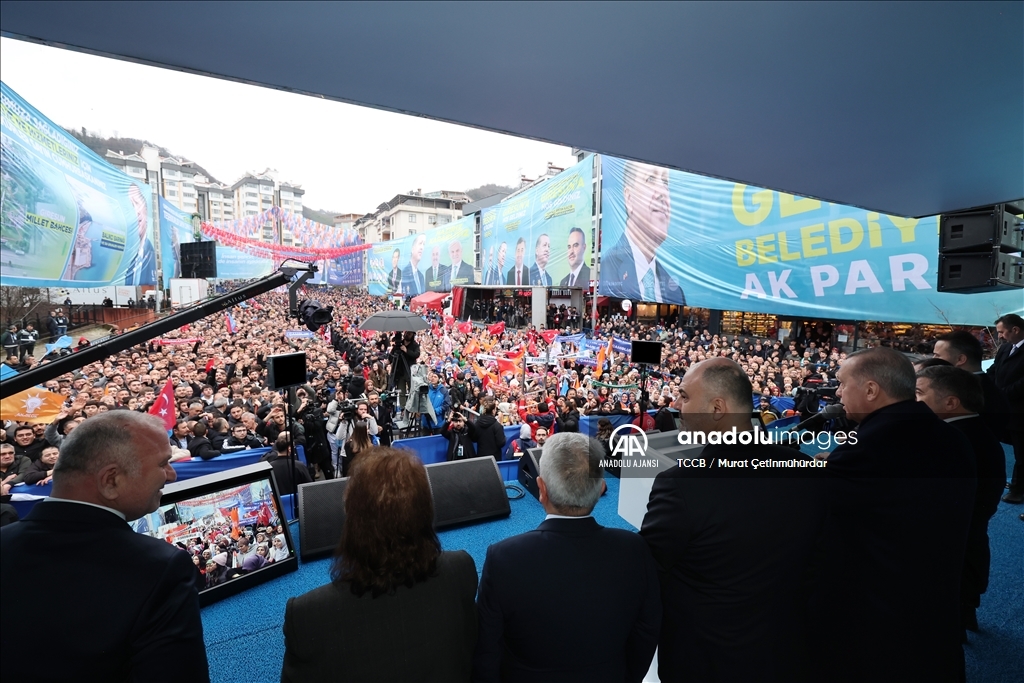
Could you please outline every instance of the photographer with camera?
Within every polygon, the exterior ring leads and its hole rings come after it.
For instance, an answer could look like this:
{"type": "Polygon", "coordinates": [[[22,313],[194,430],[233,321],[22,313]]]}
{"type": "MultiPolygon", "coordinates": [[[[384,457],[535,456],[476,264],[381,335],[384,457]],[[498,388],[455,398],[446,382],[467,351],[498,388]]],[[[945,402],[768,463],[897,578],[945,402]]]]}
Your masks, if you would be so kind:
{"type": "MultiPolygon", "coordinates": [[[[327,439],[329,444],[332,462],[338,463],[338,455],[344,441],[337,438],[341,422],[355,420],[356,406],[355,400],[364,399],[365,381],[362,377],[346,377],[344,382],[339,382],[333,399],[327,403],[326,414],[327,420],[326,427],[327,439]]],[[[343,366],[344,375],[348,374],[348,366],[343,366]]],[[[350,433],[352,429],[348,429],[345,433],[350,433]]]]}
{"type": "Polygon", "coordinates": [[[415,339],[415,332],[407,331],[403,333],[397,331],[394,336],[393,345],[389,357],[391,367],[388,388],[394,390],[408,394],[412,377],[412,367],[420,356],[421,351],[420,346],[415,339]]]}
{"type": "Polygon", "coordinates": [[[448,442],[446,457],[447,461],[459,460],[476,457],[476,451],[473,444],[473,427],[467,423],[464,414],[457,412],[453,412],[446,423],[442,426],[440,433],[448,442]]]}
{"type": "Polygon", "coordinates": [[[344,457],[349,453],[346,445],[356,432],[358,424],[365,423],[368,439],[374,440],[380,430],[375,420],[369,413],[369,403],[367,399],[361,398],[354,401],[350,400],[340,403],[338,407],[339,413],[335,435],[338,457],[334,458],[335,468],[341,471],[352,463],[345,464],[344,457]]]}

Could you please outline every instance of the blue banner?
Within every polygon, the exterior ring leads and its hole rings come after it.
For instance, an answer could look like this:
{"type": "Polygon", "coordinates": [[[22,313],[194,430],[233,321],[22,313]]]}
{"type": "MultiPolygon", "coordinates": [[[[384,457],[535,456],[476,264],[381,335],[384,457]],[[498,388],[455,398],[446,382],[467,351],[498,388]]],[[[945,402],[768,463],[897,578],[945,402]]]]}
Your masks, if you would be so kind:
{"type": "Polygon", "coordinates": [[[719,309],[838,320],[886,320],[924,323],[989,324],[1001,314],[1024,311],[1024,298],[1019,290],[972,295],[937,292],[938,218],[903,218],[609,157],[602,157],[602,236],[599,292],[608,296],[719,309]]]}
{"type": "Polygon", "coordinates": [[[263,277],[270,274],[274,269],[273,260],[255,257],[240,250],[218,244],[216,248],[217,268],[217,278],[231,280],[245,280],[263,277]]]}
{"type": "Polygon", "coordinates": [[[398,293],[415,296],[427,292],[449,292],[452,287],[478,284],[478,279],[475,273],[475,216],[469,216],[425,232],[373,245],[368,254],[368,286],[370,294],[381,295],[398,293]]]}
{"type": "Polygon", "coordinates": [[[539,185],[481,212],[481,260],[484,285],[541,285],[551,287],[590,287],[593,246],[591,237],[593,220],[593,156],[539,185]]]}
{"type": "Polygon", "coordinates": [[[184,243],[190,243],[194,241],[194,234],[190,215],[180,210],[163,197],[159,197],[161,260],[163,279],[163,289],[170,289],[170,279],[182,277],[181,272],[180,245],[184,243]]]}
{"type": "Polygon", "coordinates": [[[27,103],[5,84],[0,84],[0,131],[2,135],[2,201],[0,205],[0,260],[4,267],[4,286],[91,288],[99,286],[155,284],[156,263],[151,224],[152,194],[149,186],[117,170],[27,103]]]}

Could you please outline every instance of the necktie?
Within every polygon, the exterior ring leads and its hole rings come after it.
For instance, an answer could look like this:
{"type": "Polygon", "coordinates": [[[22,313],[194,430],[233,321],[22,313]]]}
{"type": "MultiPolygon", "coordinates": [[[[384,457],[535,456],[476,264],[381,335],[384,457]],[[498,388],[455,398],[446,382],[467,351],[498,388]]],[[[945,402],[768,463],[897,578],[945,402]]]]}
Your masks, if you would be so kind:
{"type": "Polygon", "coordinates": [[[576,278],[576,274],[571,274],[570,279],[569,286],[572,287],[575,285],[576,278]]]}
{"type": "Polygon", "coordinates": [[[421,284],[420,284],[418,271],[414,269],[414,279],[417,293],[421,292],[421,284]]]}
{"type": "Polygon", "coordinates": [[[643,288],[643,300],[650,302],[655,300],[655,289],[654,285],[655,277],[653,268],[650,268],[641,281],[643,288]]]}
{"type": "Polygon", "coordinates": [[[1011,356],[1015,354],[1018,349],[1017,345],[1013,345],[1010,349],[1008,356],[1011,356]]]}
{"type": "Polygon", "coordinates": [[[521,285],[521,271],[517,270],[516,275],[516,285],[519,286],[521,285]]]}

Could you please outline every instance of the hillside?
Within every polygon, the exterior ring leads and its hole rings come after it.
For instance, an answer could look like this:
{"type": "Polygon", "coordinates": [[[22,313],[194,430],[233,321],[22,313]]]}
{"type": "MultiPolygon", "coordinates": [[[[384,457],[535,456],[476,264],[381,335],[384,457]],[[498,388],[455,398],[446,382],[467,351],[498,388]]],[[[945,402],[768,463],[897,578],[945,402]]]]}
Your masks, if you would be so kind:
{"type": "MultiPolygon", "coordinates": [[[[85,129],[65,129],[66,131],[101,157],[104,157],[108,150],[126,154],[140,154],[144,144],[158,149],[163,156],[181,156],[161,146],[146,140],[132,138],[110,137],[97,137],[85,129]]],[[[196,162],[194,168],[213,182],[221,182],[196,162]]],[[[185,158],[191,161],[193,159],[185,154],[185,158]]]]}

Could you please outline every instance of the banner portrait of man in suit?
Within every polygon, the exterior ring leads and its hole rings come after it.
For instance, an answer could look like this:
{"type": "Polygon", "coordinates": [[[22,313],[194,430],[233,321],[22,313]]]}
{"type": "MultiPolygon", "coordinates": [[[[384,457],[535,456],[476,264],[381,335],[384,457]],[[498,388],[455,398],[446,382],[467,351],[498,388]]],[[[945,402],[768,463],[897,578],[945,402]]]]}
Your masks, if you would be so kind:
{"type": "Polygon", "coordinates": [[[392,260],[391,269],[388,274],[387,281],[387,290],[389,294],[397,293],[401,288],[402,284],[402,271],[399,266],[401,254],[400,249],[396,248],[392,254],[392,260]]]}
{"type": "Polygon", "coordinates": [[[626,161],[623,193],[627,218],[623,235],[602,260],[601,267],[602,291],[612,296],[636,300],[685,305],[684,293],[657,257],[657,251],[667,237],[672,213],[668,169],[626,161]]]}
{"type": "Polygon", "coordinates": [[[530,269],[530,280],[532,284],[545,286],[548,287],[552,286],[552,278],[546,271],[550,258],[550,237],[546,234],[541,234],[536,240],[534,253],[535,263],[530,269]]]}
{"type": "Polygon", "coordinates": [[[590,279],[590,270],[586,263],[586,239],[583,229],[574,226],[570,231],[568,238],[567,256],[570,270],[569,274],[561,280],[560,287],[576,287],[589,288],[590,279]]]}
{"type": "Polygon", "coordinates": [[[515,262],[512,268],[508,270],[505,284],[513,286],[527,286],[531,284],[530,273],[530,269],[525,267],[524,263],[526,244],[525,238],[521,237],[516,241],[515,256],[515,262]]]}
{"type": "Polygon", "coordinates": [[[402,292],[407,295],[418,296],[426,291],[424,273],[418,269],[418,265],[422,257],[425,246],[426,238],[425,234],[419,234],[413,241],[410,252],[410,263],[402,271],[402,292]]]}

